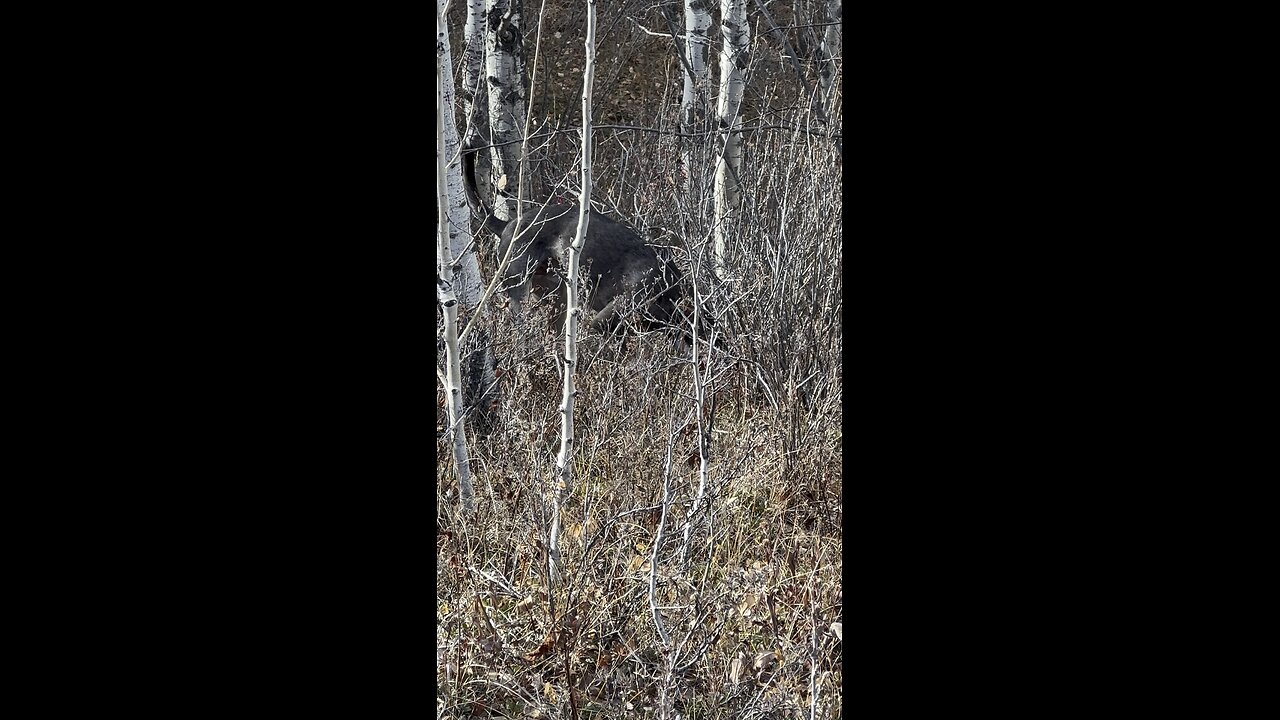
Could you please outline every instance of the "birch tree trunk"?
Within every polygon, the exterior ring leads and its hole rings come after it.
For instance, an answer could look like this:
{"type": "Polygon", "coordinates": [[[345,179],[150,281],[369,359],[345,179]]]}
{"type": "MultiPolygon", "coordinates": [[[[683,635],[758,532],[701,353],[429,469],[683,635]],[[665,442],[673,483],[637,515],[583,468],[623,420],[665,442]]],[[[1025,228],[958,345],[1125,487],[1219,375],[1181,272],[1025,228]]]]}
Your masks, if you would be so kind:
{"type": "Polygon", "coordinates": [[[726,262],[730,219],[735,220],[741,203],[740,173],[742,154],[741,120],[739,114],[745,87],[744,70],[747,57],[749,30],[745,12],[746,0],[721,0],[721,25],[722,39],[718,111],[718,125],[723,138],[723,150],[716,167],[715,186],[715,210],[714,263],[717,276],[724,280],[726,273],[726,262]]]}
{"type": "Polygon", "coordinates": [[[484,0],[467,0],[467,14],[464,31],[463,82],[458,94],[462,98],[465,121],[463,146],[470,147],[478,145],[477,138],[480,128],[486,125],[488,114],[487,110],[488,102],[487,91],[482,89],[485,52],[484,41],[484,17],[485,5],[484,0]]]}
{"type": "MultiPolygon", "coordinates": [[[[474,511],[474,495],[467,452],[458,334],[458,311],[460,303],[469,296],[479,301],[479,273],[474,253],[470,254],[471,264],[477,267],[469,279],[463,263],[455,263],[455,238],[460,245],[464,234],[470,240],[469,218],[464,213],[461,224],[454,221],[454,204],[450,199],[450,185],[461,185],[449,182],[449,159],[457,147],[456,128],[450,145],[447,129],[453,126],[451,60],[444,16],[444,0],[437,0],[437,69],[436,86],[437,120],[436,136],[437,152],[436,170],[438,221],[437,246],[437,297],[442,307],[446,354],[446,384],[449,430],[458,477],[460,498],[464,515],[470,516],[474,511]]],[[[455,167],[454,175],[460,179],[455,167]]]]}
{"type": "MultiPolygon", "coordinates": [[[[708,30],[711,24],[711,16],[706,4],[707,0],[685,0],[685,27],[686,39],[685,48],[687,65],[684,69],[684,78],[682,98],[682,133],[693,134],[701,130],[705,118],[706,90],[709,86],[707,57],[709,46],[708,30]]],[[[693,176],[694,159],[691,150],[691,140],[683,137],[681,188],[688,194],[693,176]]]]}
{"type": "Polygon", "coordinates": [[[522,0],[485,0],[485,66],[492,148],[491,153],[491,174],[495,196],[494,215],[503,220],[515,220],[518,209],[516,197],[520,194],[516,186],[522,150],[521,128],[525,118],[525,92],[523,80],[522,0]]]}
{"type": "MultiPolygon", "coordinates": [[[[470,228],[471,217],[462,180],[458,133],[452,110],[455,100],[452,74],[447,72],[442,79],[444,107],[451,109],[443,120],[448,163],[446,175],[451,234],[449,240],[451,254],[456,264],[460,264],[460,275],[455,279],[463,321],[470,329],[460,335],[464,398],[474,430],[485,435],[494,427],[495,419],[490,405],[496,397],[495,359],[489,335],[478,320],[484,318],[483,287],[474,240],[470,228]]],[[[450,67],[451,57],[447,34],[436,39],[443,47],[440,67],[450,67]]]]}
{"type": "MultiPolygon", "coordinates": [[[[462,181],[458,134],[454,114],[455,98],[448,33],[443,17],[438,17],[437,41],[438,122],[444,145],[445,174],[438,189],[446,195],[447,205],[443,206],[450,220],[448,243],[451,256],[460,267],[454,282],[454,289],[465,311],[472,311],[479,307],[483,292],[477,256],[472,245],[473,240],[470,223],[471,216],[462,181]]],[[[439,8],[445,0],[437,0],[439,8]]]]}
{"type": "Polygon", "coordinates": [[[566,301],[564,377],[562,399],[560,410],[562,419],[561,444],[557,460],[558,477],[554,497],[548,556],[552,578],[557,578],[560,564],[559,541],[561,523],[560,508],[572,491],[573,471],[575,388],[574,377],[578,359],[576,338],[581,310],[578,296],[581,255],[590,219],[589,211],[592,182],[592,134],[591,130],[592,90],[595,71],[596,0],[587,0],[587,22],[582,101],[582,136],[581,191],[578,201],[579,217],[574,237],[569,247],[566,289],[566,301]]]}

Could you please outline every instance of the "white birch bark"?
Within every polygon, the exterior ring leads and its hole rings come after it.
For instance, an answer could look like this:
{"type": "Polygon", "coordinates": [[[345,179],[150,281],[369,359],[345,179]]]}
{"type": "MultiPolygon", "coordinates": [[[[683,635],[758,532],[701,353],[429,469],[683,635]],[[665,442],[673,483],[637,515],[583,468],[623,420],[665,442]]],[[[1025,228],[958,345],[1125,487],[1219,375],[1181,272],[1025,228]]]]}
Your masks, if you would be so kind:
{"type": "MultiPolygon", "coordinates": [[[[469,408],[468,413],[474,423],[473,429],[485,435],[492,429],[495,419],[490,409],[491,400],[496,397],[495,359],[489,336],[480,320],[485,316],[484,292],[474,240],[470,227],[471,216],[462,179],[458,132],[452,111],[443,119],[448,164],[446,173],[451,233],[449,241],[454,264],[460,264],[460,274],[454,280],[461,304],[462,319],[467,329],[460,334],[464,398],[469,408]]],[[[453,78],[450,72],[443,78],[445,107],[453,108],[455,104],[453,78]]],[[[445,45],[441,61],[446,68],[451,60],[450,49],[445,36],[437,39],[445,45]]]]}
{"type": "Polygon", "coordinates": [[[574,379],[578,358],[576,338],[581,310],[578,296],[581,255],[589,224],[590,195],[592,184],[592,134],[591,130],[592,90],[595,71],[596,5],[595,0],[587,0],[587,21],[582,100],[582,136],[581,189],[578,202],[579,216],[575,234],[569,246],[566,289],[565,348],[563,371],[563,390],[560,410],[562,422],[560,450],[557,459],[558,476],[554,496],[551,531],[549,535],[549,558],[551,578],[559,578],[559,558],[560,508],[572,491],[573,474],[574,418],[576,392],[574,379]]]}
{"type": "MultiPolygon", "coordinates": [[[[441,124],[445,151],[446,171],[441,189],[446,191],[448,216],[450,221],[449,247],[452,259],[462,264],[454,281],[454,286],[465,311],[478,309],[483,292],[477,256],[472,245],[473,240],[470,224],[470,213],[462,181],[458,134],[453,112],[455,97],[447,28],[441,16],[437,31],[439,99],[441,116],[437,120],[441,124]]],[[[437,0],[439,8],[445,0],[437,0]]]]}
{"type": "Polygon", "coordinates": [[[485,0],[484,37],[486,82],[488,94],[489,125],[494,146],[491,151],[491,173],[495,193],[494,214],[502,220],[514,220],[519,209],[515,198],[520,194],[517,185],[519,162],[522,156],[521,129],[525,119],[525,90],[520,70],[523,64],[519,59],[523,54],[521,0],[485,0]]]}
{"type": "Polygon", "coordinates": [[[749,30],[745,12],[746,0],[721,0],[721,20],[722,46],[720,58],[719,100],[717,110],[718,125],[723,138],[723,150],[716,167],[715,184],[715,208],[714,263],[717,276],[724,280],[726,274],[726,261],[730,220],[735,219],[741,202],[740,172],[742,156],[742,143],[740,110],[745,86],[744,69],[747,57],[749,30]]]}
{"type": "MultiPolygon", "coordinates": [[[[707,89],[709,85],[708,62],[709,39],[708,33],[711,23],[711,15],[706,4],[709,0],[685,0],[685,30],[686,38],[685,49],[687,65],[684,69],[684,79],[682,97],[682,132],[690,134],[698,131],[705,116],[707,89]]],[[[682,189],[687,193],[693,175],[693,158],[690,139],[685,137],[682,141],[683,176],[681,180],[682,189]]]]}
{"type": "MultiPolygon", "coordinates": [[[[449,189],[448,167],[451,148],[448,141],[447,128],[453,125],[451,88],[446,99],[446,87],[452,85],[452,79],[448,39],[444,16],[444,0],[437,0],[437,75],[436,80],[437,124],[436,133],[437,155],[436,168],[438,221],[437,244],[437,291],[443,314],[446,355],[446,386],[449,427],[455,463],[458,475],[460,498],[464,515],[470,516],[474,511],[474,495],[467,452],[458,334],[459,295],[471,291],[465,281],[467,273],[454,263],[453,239],[459,235],[458,224],[453,221],[449,189]]],[[[464,216],[461,226],[469,237],[469,220],[464,216]]],[[[458,144],[454,130],[453,149],[458,144]]],[[[474,277],[478,281],[478,267],[474,277]]]]}
{"type": "Polygon", "coordinates": [[[464,134],[464,146],[479,145],[476,141],[480,128],[484,126],[488,116],[487,112],[488,96],[482,85],[484,77],[484,60],[485,56],[483,24],[485,5],[484,0],[467,0],[467,14],[464,31],[463,79],[458,94],[462,100],[465,119],[464,134]]]}

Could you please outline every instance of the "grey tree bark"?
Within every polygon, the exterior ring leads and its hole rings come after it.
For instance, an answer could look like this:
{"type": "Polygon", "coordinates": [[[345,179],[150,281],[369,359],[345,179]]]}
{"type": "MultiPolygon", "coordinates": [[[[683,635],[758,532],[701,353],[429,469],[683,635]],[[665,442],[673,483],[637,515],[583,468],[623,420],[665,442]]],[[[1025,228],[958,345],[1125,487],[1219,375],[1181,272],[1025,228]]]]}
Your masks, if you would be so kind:
{"type": "Polygon", "coordinates": [[[746,65],[750,30],[746,17],[746,0],[721,0],[721,22],[722,44],[720,58],[720,77],[717,116],[723,150],[716,167],[715,184],[715,206],[714,267],[718,277],[725,279],[730,222],[735,220],[741,204],[740,172],[742,157],[742,143],[740,110],[745,86],[744,70],[746,65]]]}

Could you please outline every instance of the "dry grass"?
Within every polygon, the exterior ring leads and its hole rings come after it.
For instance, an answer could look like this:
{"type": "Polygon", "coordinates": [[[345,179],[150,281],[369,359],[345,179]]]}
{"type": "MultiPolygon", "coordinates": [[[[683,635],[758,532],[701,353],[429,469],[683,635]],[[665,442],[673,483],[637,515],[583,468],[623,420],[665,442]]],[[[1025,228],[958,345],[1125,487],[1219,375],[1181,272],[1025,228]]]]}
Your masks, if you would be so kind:
{"type": "Polygon", "coordinates": [[[499,430],[471,447],[481,509],[465,527],[456,513],[456,487],[443,443],[439,449],[438,613],[440,697],[444,716],[657,717],[664,702],[687,718],[809,717],[812,683],[816,683],[820,717],[830,717],[841,695],[840,647],[830,627],[841,620],[841,413],[838,401],[807,415],[807,430],[786,427],[797,417],[792,411],[732,404],[744,380],[731,363],[715,391],[726,398],[711,430],[710,501],[697,518],[686,516],[698,487],[698,432],[684,395],[692,381],[691,366],[671,354],[667,336],[656,334],[631,341],[644,347],[615,360],[601,358],[581,378],[576,487],[564,511],[564,584],[546,597],[544,513],[557,450],[556,374],[542,355],[507,371],[503,378],[512,389],[499,430]],[[666,473],[671,486],[665,535],[657,553],[657,600],[674,647],[662,649],[649,608],[649,577],[666,473]],[[692,523],[687,562],[681,554],[684,526],[692,523]],[[786,438],[791,432],[801,436],[797,447],[786,438]]]}
{"type": "MultiPolygon", "coordinates": [[[[679,715],[685,719],[838,718],[843,679],[839,625],[842,621],[842,237],[841,158],[830,140],[809,132],[770,131],[748,136],[743,216],[730,226],[732,281],[720,284],[706,272],[715,142],[702,143],[692,153],[705,172],[680,189],[672,168],[680,149],[669,135],[618,133],[598,140],[595,197],[614,216],[640,227],[667,227],[680,263],[694,278],[721,341],[698,367],[706,402],[696,408],[694,367],[687,348],[667,332],[628,338],[622,350],[617,340],[589,336],[583,341],[593,360],[578,377],[574,490],[562,512],[563,581],[547,594],[545,543],[559,432],[559,343],[547,330],[546,309],[536,309],[519,328],[502,312],[491,312],[487,325],[502,371],[496,426],[489,436],[468,435],[479,510],[467,523],[459,517],[456,480],[446,438],[437,439],[438,714],[442,717],[641,718],[679,715]],[[692,513],[700,484],[700,445],[707,449],[706,500],[692,513]],[[656,558],[657,623],[650,611],[650,583],[656,558]],[[662,646],[658,622],[672,640],[662,646]]],[[[749,92],[754,121],[815,129],[785,72],[761,67],[749,92]]],[[[629,106],[616,121],[674,130],[677,81],[658,78],[657,98],[629,106]]],[[[533,153],[544,178],[573,178],[577,160],[572,133],[533,153]]],[[[610,52],[668,48],[642,34],[628,45],[629,23],[619,20],[609,26],[610,52]]],[[[601,106],[633,89],[606,54],[602,84],[611,91],[601,106]]]]}
{"type": "MultiPolygon", "coordinates": [[[[762,253],[741,257],[742,281],[732,290],[708,292],[723,312],[724,341],[698,369],[706,390],[701,416],[692,400],[696,381],[687,348],[666,332],[630,338],[620,351],[616,339],[585,338],[594,360],[578,377],[576,487],[563,511],[564,584],[546,596],[546,516],[558,445],[560,376],[555,362],[559,341],[546,330],[546,309],[536,311],[521,329],[497,312],[492,333],[501,362],[503,388],[495,433],[471,440],[480,511],[468,525],[457,516],[456,484],[443,438],[438,446],[438,672],[442,715],[493,717],[672,717],[662,707],[688,718],[811,718],[835,718],[841,697],[840,639],[831,627],[842,620],[842,327],[839,321],[839,242],[811,243],[786,251],[798,265],[782,272],[762,253]],[[673,644],[663,649],[649,606],[649,584],[665,485],[670,493],[657,562],[656,600],[673,644]],[[708,447],[707,503],[690,518],[700,479],[700,441],[708,447]],[[722,301],[731,294],[748,298],[731,305],[722,301]]],[[[820,210],[797,215],[830,218],[820,210]]]]}

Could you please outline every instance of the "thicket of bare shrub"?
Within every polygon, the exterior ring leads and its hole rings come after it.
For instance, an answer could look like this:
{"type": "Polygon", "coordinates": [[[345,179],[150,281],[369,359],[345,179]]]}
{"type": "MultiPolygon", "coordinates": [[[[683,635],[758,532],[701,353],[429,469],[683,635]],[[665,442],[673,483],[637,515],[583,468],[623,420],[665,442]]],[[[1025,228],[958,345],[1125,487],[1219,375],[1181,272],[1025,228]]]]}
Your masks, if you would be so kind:
{"type": "MultiPolygon", "coordinates": [[[[560,375],[555,360],[564,343],[547,329],[547,308],[536,308],[523,325],[496,311],[487,330],[500,360],[501,390],[493,433],[470,439],[478,512],[465,525],[457,513],[457,490],[444,437],[437,446],[437,658],[441,717],[658,717],[664,707],[691,718],[837,718],[842,688],[842,236],[841,158],[794,83],[768,65],[769,45],[756,34],[752,51],[761,67],[750,88],[751,125],[786,125],[748,135],[743,216],[733,223],[729,280],[712,277],[710,189],[716,145],[711,136],[692,145],[705,171],[679,193],[677,137],[659,132],[598,133],[595,199],[610,213],[669,241],[670,250],[692,277],[718,343],[699,345],[699,366],[677,334],[662,332],[624,338],[587,336],[583,349],[592,359],[578,377],[576,486],[564,510],[563,584],[547,596],[545,533],[558,444],[560,375]],[[656,559],[654,598],[670,644],[663,647],[651,608],[650,581],[656,559]],[[692,516],[703,468],[699,445],[706,456],[706,499],[692,516]],[[694,372],[704,388],[699,413],[694,372]]],[[[574,135],[560,134],[532,152],[544,183],[575,182],[574,135]]],[[[667,132],[677,129],[675,102],[634,107],[627,123],[667,132]]],[[[601,44],[650,41],[626,23],[614,23],[601,44]]],[[[658,76],[678,99],[678,72],[658,76]]],[[[536,5],[526,2],[531,44],[536,5]]],[[[841,120],[838,102],[829,119],[838,132],[841,120]]]]}

